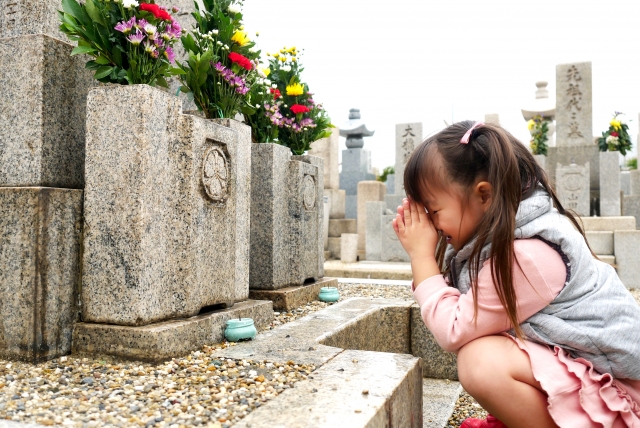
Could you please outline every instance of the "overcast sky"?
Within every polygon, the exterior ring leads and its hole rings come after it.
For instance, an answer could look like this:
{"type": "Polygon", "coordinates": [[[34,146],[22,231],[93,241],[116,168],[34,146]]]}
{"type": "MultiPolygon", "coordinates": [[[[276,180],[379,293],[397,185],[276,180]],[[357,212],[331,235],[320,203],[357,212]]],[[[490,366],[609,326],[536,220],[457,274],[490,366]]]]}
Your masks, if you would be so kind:
{"type": "MultiPolygon", "coordinates": [[[[245,27],[251,34],[259,31],[258,43],[263,53],[294,45],[305,50],[302,60],[304,67],[303,78],[328,111],[334,124],[338,127],[347,120],[349,108],[358,107],[368,128],[376,131],[375,136],[365,139],[365,148],[372,150],[372,164],[380,169],[395,163],[395,123],[423,122],[423,136],[438,131],[446,122],[483,119],[485,113],[499,113],[502,126],[528,144],[529,135],[520,109],[534,99],[536,81],[549,80],[550,97],[555,98],[555,68],[557,64],[579,61],[591,61],[593,69],[593,127],[595,136],[606,130],[614,110],[625,112],[635,147],[640,109],[640,53],[638,49],[638,20],[640,16],[640,1],[541,0],[537,1],[497,0],[396,0],[392,1],[364,0],[244,0],[245,27]]],[[[346,148],[341,137],[341,149],[346,148]]]]}

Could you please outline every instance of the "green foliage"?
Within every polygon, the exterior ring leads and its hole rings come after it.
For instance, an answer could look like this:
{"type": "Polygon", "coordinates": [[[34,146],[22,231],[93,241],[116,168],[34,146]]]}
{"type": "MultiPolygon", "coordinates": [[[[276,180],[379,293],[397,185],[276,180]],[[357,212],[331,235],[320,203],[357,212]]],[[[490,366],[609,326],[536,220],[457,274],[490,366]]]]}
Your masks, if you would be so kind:
{"type": "Polygon", "coordinates": [[[254,112],[245,112],[245,121],[252,127],[252,137],[255,142],[273,142],[289,147],[294,154],[300,155],[305,153],[310,147],[313,141],[330,136],[333,126],[328,115],[321,104],[315,102],[307,84],[300,79],[303,68],[298,58],[300,54],[295,47],[281,49],[278,53],[270,55],[269,66],[250,93],[254,112]]]}
{"type": "Polygon", "coordinates": [[[237,113],[252,112],[253,108],[248,102],[250,97],[248,93],[257,78],[256,67],[260,53],[255,47],[255,42],[249,40],[243,30],[242,21],[243,15],[235,4],[236,0],[203,0],[203,9],[195,2],[196,11],[192,15],[196,21],[196,26],[193,32],[182,37],[182,43],[189,56],[188,61],[181,66],[184,73],[181,79],[183,84],[181,90],[192,95],[195,103],[207,118],[234,118],[237,113]],[[230,58],[236,58],[235,62],[230,58]]]}
{"type": "Polygon", "coordinates": [[[636,169],[638,169],[638,165],[637,158],[633,157],[635,158],[628,159],[626,163],[628,168],[631,170],[636,169]]]}
{"type": "Polygon", "coordinates": [[[546,143],[548,139],[547,135],[548,131],[548,122],[542,115],[537,115],[528,122],[530,132],[532,137],[530,141],[530,147],[534,155],[547,155],[548,147],[546,143]]]}
{"type": "Polygon", "coordinates": [[[626,155],[626,152],[630,150],[632,146],[631,140],[628,131],[628,125],[622,122],[617,118],[624,113],[619,112],[615,112],[613,118],[610,122],[609,130],[602,132],[602,136],[598,138],[598,143],[600,151],[619,151],[622,155],[626,155]]]}
{"type": "MultiPolygon", "coordinates": [[[[86,63],[86,68],[94,71],[94,78],[105,83],[132,84],[143,84],[167,86],[165,78],[182,73],[180,69],[169,67],[173,54],[171,45],[177,40],[177,36],[171,36],[173,30],[180,31],[179,27],[173,27],[171,20],[158,18],[152,12],[140,10],[135,1],[130,1],[130,7],[124,7],[122,1],[96,0],[85,0],[82,4],[75,0],[62,0],[63,11],[59,11],[60,30],[72,40],[79,42],[70,55],[86,54],[93,58],[86,63]],[[144,35],[144,42],[137,44],[130,42],[126,33],[114,29],[118,24],[132,19],[136,20],[143,19],[155,27],[158,34],[164,36],[163,43],[151,42],[144,29],[131,29],[144,35]]],[[[154,4],[152,0],[148,4],[154,4]]]]}
{"type": "Polygon", "coordinates": [[[389,166],[385,168],[384,167],[382,174],[377,177],[376,176],[377,181],[383,182],[387,182],[387,179],[388,175],[396,173],[395,172],[395,170],[393,166],[389,166]]]}

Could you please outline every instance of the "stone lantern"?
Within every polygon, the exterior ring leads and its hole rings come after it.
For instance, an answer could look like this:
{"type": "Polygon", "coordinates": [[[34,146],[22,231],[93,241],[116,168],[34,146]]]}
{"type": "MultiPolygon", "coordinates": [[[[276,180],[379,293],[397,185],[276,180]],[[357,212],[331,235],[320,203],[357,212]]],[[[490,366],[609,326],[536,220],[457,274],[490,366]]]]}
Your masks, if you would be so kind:
{"type": "Polygon", "coordinates": [[[535,83],[537,88],[535,95],[535,100],[526,104],[526,107],[521,109],[522,114],[524,119],[527,121],[538,115],[543,117],[548,120],[548,130],[547,134],[549,147],[555,147],[555,138],[554,136],[556,128],[555,121],[556,106],[555,101],[549,98],[549,93],[547,88],[548,82],[544,81],[540,81],[535,83]]]}

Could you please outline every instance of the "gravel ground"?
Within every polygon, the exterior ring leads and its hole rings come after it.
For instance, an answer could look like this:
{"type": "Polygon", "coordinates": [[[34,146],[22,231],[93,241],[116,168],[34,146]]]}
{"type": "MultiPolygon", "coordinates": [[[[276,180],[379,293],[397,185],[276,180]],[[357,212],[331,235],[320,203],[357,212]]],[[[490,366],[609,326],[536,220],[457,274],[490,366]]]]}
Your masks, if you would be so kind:
{"type": "MultiPolygon", "coordinates": [[[[0,360],[0,418],[23,422],[76,427],[185,427],[190,426],[229,427],[255,409],[315,371],[315,366],[299,365],[292,361],[282,364],[266,361],[236,360],[220,360],[210,357],[213,350],[236,345],[226,342],[208,346],[185,357],[158,364],[116,360],[110,357],[74,355],[60,358],[36,365],[0,360]]],[[[377,285],[348,283],[338,285],[342,299],[349,297],[399,298],[412,299],[410,287],[398,285],[377,285]]],[[[467,417],[483,417],[487,414],[469,395],[463,392],[447,427],[457,427],[467,417]]],[[[286,313],[276,313],[273,321],[266,331],[331,305],[323,302],[313,302],[286,313]]],[[[631,292],[640,303],[640,289],[631,292]]]]}

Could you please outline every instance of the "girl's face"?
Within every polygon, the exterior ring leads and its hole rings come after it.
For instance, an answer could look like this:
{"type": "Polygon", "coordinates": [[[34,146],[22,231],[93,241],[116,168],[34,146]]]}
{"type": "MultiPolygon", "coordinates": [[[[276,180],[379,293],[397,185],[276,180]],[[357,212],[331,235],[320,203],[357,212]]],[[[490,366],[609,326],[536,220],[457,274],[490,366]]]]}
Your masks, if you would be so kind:
{"type": "Polygon", "coordinates": [[[474,186],[468,198],[465,194],[462,187],[452,182],[448,191],[441,190],[430,192],[429,197],[425,198],[427,210],[436,228],[446,238],[446,242],[452,245],[455,250],[459,251],[475,234],[476,230],[489,206],[491,197],[491,185],[485,181],[479,181],[474,186]]]}

